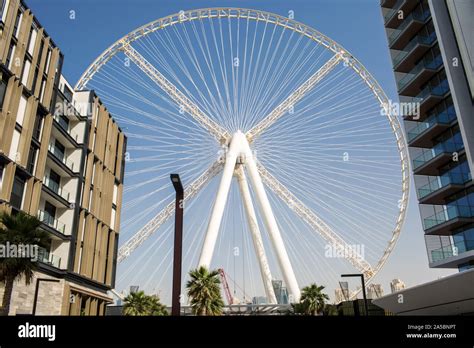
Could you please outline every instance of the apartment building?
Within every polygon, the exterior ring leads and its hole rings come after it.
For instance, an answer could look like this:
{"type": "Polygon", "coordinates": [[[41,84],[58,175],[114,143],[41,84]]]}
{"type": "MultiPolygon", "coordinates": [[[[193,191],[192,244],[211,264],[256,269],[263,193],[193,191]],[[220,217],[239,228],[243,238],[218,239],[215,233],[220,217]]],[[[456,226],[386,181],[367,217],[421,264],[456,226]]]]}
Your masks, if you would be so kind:
{"type": "Polygon", "coordinates": [[[38,217],[50,239],[49,247],[40,251],[39,269],[29,287],[22,281],[16,282],[13,293],[10,314],[67,315],[104,315],[106,304],[113,301],[106,292],[114,287],[124,169],[126,137],[94,91],[74,91],[61,73],[64,57],[59,49],[22,0],[0,0],[0,210],[14,213],[22,211],[38,217]]]}
{"type": "Polygon", "coordinates": [[[400,314],[465,314],[474,312],[474,306],[470,286],[474,273],[474,187],[473,183],[474,153],[474,78],[473,74],[474,56],[472,41],[472,16],[474,4],[471,0],[380,0],[400,101],[419,105],[419,114],[414,116],[403,116],[424,233],[430,268],[450,268],[460,271],[455,275],[407,289],[398,289],[396,294],[385,296],[373,302],[392,312],[400,314]],[[400,302],[403,297],[411,301],[400,302]]]}
{"type": "Polygon", "coordinates": [[[401,102],[418,103],[420,114],[414,117],[406,116],[404,121],[419,204],[430,266],[434,268],[454,268],[462,270],[474,267],[474,193],[473,180],[474,133],[473,108],[472,44],[467,41],[472,32],[469,15],[472,11],[472,2],[463,0],[382,0],[381,5],[399,94],[401,102]]]}

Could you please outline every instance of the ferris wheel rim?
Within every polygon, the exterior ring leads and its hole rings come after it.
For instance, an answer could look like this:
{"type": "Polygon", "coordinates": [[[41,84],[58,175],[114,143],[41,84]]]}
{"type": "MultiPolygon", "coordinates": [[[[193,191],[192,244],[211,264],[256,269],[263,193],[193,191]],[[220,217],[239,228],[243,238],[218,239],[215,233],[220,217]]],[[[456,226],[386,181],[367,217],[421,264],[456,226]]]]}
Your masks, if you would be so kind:
{"type": "MultiPolygon", "coordinates": [[[[174,25],[201,19],[226,18],[232,18],[262,21],[297,32],[322,45],[327,49],[342,56],[346,64],[354,70],[369,88],[384,110],[395,138],[400,159],[401,175],[401,198],[399,202],[399,211],[395,226],[391,233],[391,237],[380,258],[372,269],[372,273],[366,280],[366,285],[370,283],[384,265],[397,243],[406,217],[410,187],[408,151],[406,139],[397,116],[393,114],[389,106],[389,99],[377,81],[361,62],[340,44],[313,28],[303,23],[271,12],[245,8],[229,7],[215,7],[211,8],[194,9],[183,11],[157,19],[139,27],[117,40],[97,57],[82,74],[75,86],[75,90],[81,90],[86,89],[87,84],[104,65],[127,45],[155,31],[174,25]]],[[[350,294],[353,298],[360,290],[350,294]]]]}

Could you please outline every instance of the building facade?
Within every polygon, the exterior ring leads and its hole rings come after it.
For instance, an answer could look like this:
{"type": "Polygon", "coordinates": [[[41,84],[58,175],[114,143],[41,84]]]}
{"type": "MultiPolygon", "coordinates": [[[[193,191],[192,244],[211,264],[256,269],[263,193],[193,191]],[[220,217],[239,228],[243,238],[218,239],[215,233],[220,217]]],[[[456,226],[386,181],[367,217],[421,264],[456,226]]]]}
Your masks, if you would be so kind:
{"type": "Polygon", "coordinates": [[[405,284],[402,280],[398,279],[393,279],[390,283],[391,293],[394,293],[402,290],[406,288],[405,284]]]}
{"type": "Polygon", "coordinates": [[[349,301],[350,294],[349,291],[349,287],[348,282],[344,281],[342,283],[340,280],[339,284],[339,288],[336,288],[335,291],[335,302],[336,304],[340,303],[344,301],[349,301]]]}
{"type": "Polygon", "coordinates": [[[403,116],[412,165],[416,190],[425,236],[430,268],[451,268],[463,271],[474,267],[474,198],[473,173],[474,141],[473,74],[474,58],[472,40],[472,17],[474,2],[466,0],[381,0],[381,6],[399,94],[401,103],[416,104],[418,112],[410,116],[403,116]]]}
{"type": "Polygon", "coordinates": [[[367,291],[367,298],[370,299],[376,299],[382,297],[384,293],[383,289],[381,285],[382,284],[376,284],[372,283],[368,285],[366,289],[367,291]]]}
{"type": "MultiPolygon", "coordinates": [[[[48,248],[40,250],[39,266],[32,283],[28,286],[21,280],[15,283],[11,305],[10,314],[101,315],[105,313],[105,305],[113,300],[106,293],[114,287],[124,169],[126,138],[94,91],[75,91],[61,74],[64,56],[22,0],[0,0],[0,200],[0,210],[14,214],[21,211],[38,217],[50,239],[48,248]]],[[[0,299],[2,294],[0,283],[0,299]]]]}

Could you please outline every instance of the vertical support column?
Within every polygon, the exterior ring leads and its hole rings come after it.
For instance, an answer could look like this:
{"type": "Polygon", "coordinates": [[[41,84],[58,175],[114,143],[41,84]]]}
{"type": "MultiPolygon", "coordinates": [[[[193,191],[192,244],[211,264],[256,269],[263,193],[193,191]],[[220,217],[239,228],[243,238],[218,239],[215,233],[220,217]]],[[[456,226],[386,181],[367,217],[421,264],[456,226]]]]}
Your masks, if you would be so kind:
{"type": "Polygon", "coordinates": [[[300,296],[300,290],[290,261],[280,232],[276,220],[274,216],[259,173],[249,145],[246,139],[244,139],[244,145],[245,161],[262,213],[271,240],[277,255],[278,261],[286,284],[293,297],[293,302],[299,302],[300,296]]]}
{"type": "Polygon", "coordinates": [[[272,283],[272,278],[267,259],[260,231],[258,226],[256,214],[252,202],[247,180],[245,174],[242,164],[237,169],[237,177],[246,213],[250,231],[251,231],[254,246],[259,264],[261,274],[267,298],[269,304],[277,304],[277,300],[275,294],[272,283]]]}
{"type": "Polygon", "coordinates": [[[206,234],[199,261],[199,266],[204,266],[209,269],[216,242],[227,198],[231,183],[238,154],[239,154],[241,140],[239,140],[239,137],[243,137],[243,133],[237,134],[232,139],[227,153],[225,159],[225,163],[219,187],[206,234]]]}

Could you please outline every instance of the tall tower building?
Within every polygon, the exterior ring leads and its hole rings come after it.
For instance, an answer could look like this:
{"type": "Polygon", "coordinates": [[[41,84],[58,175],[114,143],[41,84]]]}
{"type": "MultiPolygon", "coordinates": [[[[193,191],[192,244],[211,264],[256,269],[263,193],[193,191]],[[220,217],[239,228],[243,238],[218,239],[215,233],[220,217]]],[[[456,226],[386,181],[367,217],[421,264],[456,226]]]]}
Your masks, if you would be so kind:
{"type": "MultiPolygon", "coordinates": [[[[114,287],[123,181],[126,138],[94,91],[74,91],[61,73],[64,56],[22,0],[0,0],[0,210],[15,214],[21,211],[39,218],[49,239],[48,247],[40,250],[38,268],[31,284],[27,286],[23,280],[15,283],[10,308],[10,314],[67,315],[104,315],[106,304],[113,301],[106,292],[114,287]]],[[[0,283],[0,298],[2,298],[4,285],[0,283]]]]}
{"type": "Polygon", "coordinates": [[[473,66],[474,58],[472,39],[472,14],[474,10],[474,2],[469,0],[381,0],[381,6],[401,104],[408,103],[417,107],[418,113],[409,116],[403,115],[414,178],[430,268],[451,268],[463,271],[474,267],[474,186],[472,181],[474,164],[474,110],[473,106],[474,86],[473,66]]]}
{"type": "Polygon", "coordinates": [[[382,284],[376,284],[372,283],[367,286],[367,298],[370,299],[376,299],[383,296],[383,289],[381,285],[382,284]]]}
{"type": "Polygon", "coordinates": [[[394,293],[399,291],[405,289],[405,283],[399,279],[394,279],[390,282],[391,292],[392,293],[394,293]]]}
{"type": "Polygon", "coordinates": [[[349,300],[349,289],[348,282],[344,281],[345,282],[339,282],[339,288],[336,288],[335,291],[335,302],[338,303],[349,300]]]}

